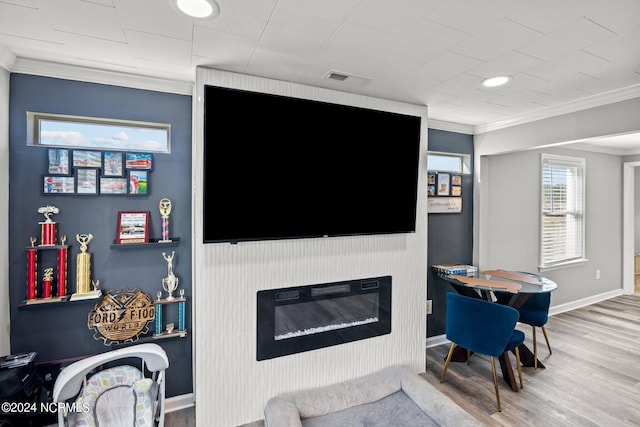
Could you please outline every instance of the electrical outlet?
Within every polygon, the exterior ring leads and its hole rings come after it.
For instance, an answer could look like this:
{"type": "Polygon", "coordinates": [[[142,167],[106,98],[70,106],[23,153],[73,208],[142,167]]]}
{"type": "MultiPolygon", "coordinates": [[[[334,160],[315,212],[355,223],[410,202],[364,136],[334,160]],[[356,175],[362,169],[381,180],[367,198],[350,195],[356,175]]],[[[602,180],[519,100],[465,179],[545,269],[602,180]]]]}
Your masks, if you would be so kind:
{"type": "Polygon", "coordinates": [[[601,278],[601,273],[599,269],[597,269],[596,272],[596,277],[594,278],[599,279],[601,278]]]}
{"type": "Polygon", "coordinates": [[[426,303],[427,315],[432,314],[432,300],[427,300],[426,303]]]}

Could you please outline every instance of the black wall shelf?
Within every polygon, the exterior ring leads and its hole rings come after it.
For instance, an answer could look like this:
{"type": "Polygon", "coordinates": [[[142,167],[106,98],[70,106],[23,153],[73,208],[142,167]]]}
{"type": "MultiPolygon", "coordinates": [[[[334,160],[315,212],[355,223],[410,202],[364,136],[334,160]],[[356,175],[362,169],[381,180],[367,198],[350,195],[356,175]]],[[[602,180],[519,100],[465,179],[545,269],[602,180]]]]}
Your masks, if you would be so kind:
{"type": "Polygon", "coordinates": [[[22,301],[18,306],[18,310],[31,310],[49,307],[58,307],[67,305],[72,304],[78,304],[82,303],[95,302],[101,298],[93,298],[74,300],[69,300],[70,294],[60,299],[54,297],[51,301],[46,301],[46,299],[42,298],[34,300],[38,302],[31,303],[27,303],[27,300],[22,301]]]}
{"type": "Polygon", "coordinates": [[[175,247],[179,245],[180,241],[180,237],[170,237],[171,242],[160,242],[159,239],[150,239],[150,242],[146,243],[139,243],[119,244],[115,243],[111,244],[111,249],[135,249],[155,247],[175,247]]]}

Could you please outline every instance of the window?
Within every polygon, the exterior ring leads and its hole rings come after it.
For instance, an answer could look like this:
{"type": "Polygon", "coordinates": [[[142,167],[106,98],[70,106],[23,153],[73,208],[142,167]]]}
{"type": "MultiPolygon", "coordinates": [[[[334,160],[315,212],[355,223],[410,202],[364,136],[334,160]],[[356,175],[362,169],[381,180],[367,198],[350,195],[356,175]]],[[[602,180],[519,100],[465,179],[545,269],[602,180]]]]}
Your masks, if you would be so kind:
{"type": "Polygon", "coordinates": [[[27,144],[51,147],[60,147],[78,149],[98,149],[120,151],[166,153],[170,153],[170,132],[171,126],[168,124],[76,116],[29,112],[27,112],[27,144]]]}
{"type": "Polygon", "coordinates": [[[540,269],[551,268],[585,260],[584,229],[584,185],[585,159],[542,154],[541,207],[540,256],[540,269]]]}
{"type": "Polygon", "coordinates": [[[466,174],[470,174],[470,163],[471,159],[470,155],[460,154],[428,152],[427,165],[429,170],[453,172],[466,174]]]}

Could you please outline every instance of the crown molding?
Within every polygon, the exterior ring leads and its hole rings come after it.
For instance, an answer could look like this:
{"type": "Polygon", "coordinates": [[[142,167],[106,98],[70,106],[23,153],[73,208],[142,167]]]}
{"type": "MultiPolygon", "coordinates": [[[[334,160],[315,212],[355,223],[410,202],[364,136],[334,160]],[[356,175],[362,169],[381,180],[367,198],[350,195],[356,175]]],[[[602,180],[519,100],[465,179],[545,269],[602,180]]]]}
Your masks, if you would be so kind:
{"type": "Polygon", "coordinates": [[[640,84],[636,84],[627,87],[607,92],[602,94],[594,95],[561,104],[553,107],[542,109],[506,120],[487,124],[477,125],[474,128],[474,134],[480,134],[531,122],[552,117],[575,112],[640,97],[640,84]]]}
{"type": "Polygon", "coordinates": [[[11,71],[14,64],[16,60],[16,55],[11,51],[4,45],[0,42],[0,66],[8,71],[11,71]]]}
{"type": "Polygon", "coordinates": [[[26,58],[17,57],[9,71],[19,73],[87,82],[127,87],[131,88],[186,95],[193,95],[194,82],[158,78],[92,68],[26,58]]]}
{"type": "Polygon", "coordinates": [[[474,134],[474,126],[458,123],[450,122],[429,118],[428,119],[428,128],[465,134],[472,135],[474,134]]]}

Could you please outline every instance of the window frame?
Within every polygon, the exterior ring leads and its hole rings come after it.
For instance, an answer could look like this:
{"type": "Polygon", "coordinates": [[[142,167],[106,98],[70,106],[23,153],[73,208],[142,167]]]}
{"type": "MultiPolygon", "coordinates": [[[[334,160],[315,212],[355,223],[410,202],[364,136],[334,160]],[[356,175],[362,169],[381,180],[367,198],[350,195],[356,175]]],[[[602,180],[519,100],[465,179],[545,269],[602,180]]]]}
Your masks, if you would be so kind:
{"type": "Polygon", "coordinates": [[[154,153],[167,154],[171,153],[171,125],[167,123],[162,123],[115,119],[27,111],[27,145],[54,148],[79,149],[109,151],[120,151],[154,153]],[[45,138],[41,134],[42,123],[46,123],[50,126],[61,126],[68,129],[77,126],[83,127],[85,131],[119,135],[123,133],[127,135],[148,131],[152,131],[160,135],[161,139],[149,146],[149,141],[142,139],[124,139],[120,141],[113,137],[109,140],[101,141],[91,138],[86,141],[68,141],[44,142],[45,138]]]}
{"type": "MultiPolygon", "coordinates": [[[[572,157],[541,153],[540,174],[539,239],[539,271],[545,271],[578,265],[580,265],[587,261],[586,254],[586,171],[586,158],[572,157]],[[577,190],[581,199],[580,204],[575,210],[571,209],[567,209],[550,213],[545,211],[545,168],[548,164],[558,167],[577,168],[581,183],[581,188],[577,190]],[[551,260],[545,259],[545,250],[544,240],[546,235],[544,230],[545,216],[554,216],[563,215],[566,217],[570,215],[580,215],[580,224],[574,227],[574,231],[579,233],[579,253],[574,256],[566,256],[562,258],[551,260]]],[[[565,252],[568,245],[565,241],[565,252]]]]}
{"type": "Polygon", "coordinates": [[[455,174],[461,174],[466,175],[471,174],[471,154],[456,153],[450,152],[428,151],[427,156],[427,166],[428,170],[438,171],[445,172],[449,172],[455,174]],[[429,164],[429,156],[435,156],[448,157],[455,158],[459,160],[460,168],[456,169],[448,169],[436,168],[429,164]]]}

